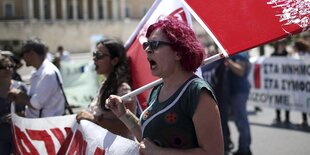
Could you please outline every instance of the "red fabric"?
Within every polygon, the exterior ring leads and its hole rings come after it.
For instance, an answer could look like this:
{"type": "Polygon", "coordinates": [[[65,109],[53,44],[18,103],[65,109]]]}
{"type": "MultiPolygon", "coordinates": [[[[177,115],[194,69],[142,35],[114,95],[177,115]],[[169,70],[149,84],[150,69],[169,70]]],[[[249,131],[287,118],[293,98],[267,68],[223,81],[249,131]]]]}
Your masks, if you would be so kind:
{"type": "MultiPolygon", "coordinates": [[[[140,43],[136,38],[133,43],[129,48],[127,52],[128,57],[129,55],[131,74],[131,85],[133,90],[134,90],[143,86],[159,78],[152,76],[149,63],[147,60],[147,57],[140,43]]],[[[145,91],[137,96],[140,103],[141,108],[144,109],[146,108],[146,101],[148,96],[149,90],[145,91]]]]}
{"type": "Polygon", "coordinates": [[[260,89],[261,87],[261,83],[260,82],[261,78],[260,71],[260,64],[255,64],[254,67],[254,84],[256,89],[260,89]]]}
{"type": "MultiPolygon", "coordinates": [[[[271,41],[286,37],[288,35],[285,31],[292,33],[292,34],[301,32],[302,28],[297,24],[284,25],[287,21],[280,22],[280,17],[275,15],[281,15],[283,8],[280,7],[272,8],[275,4],[267,4],[268,0],[185,0],[185,1],[201,19],[227,51],[229,55],[235,54],[242,51],[267,43],[271,41]]],[[[307,14],[302,16],[310,18],[310,14],[307,14]]],[[[278,4],[285,3],[283,2],[278,2],[278,4]]],[[[307,24],[309,29],[309,20],[307,24]]],[[[289,4],[292,6],[295,4],[289,4]]]]}
{"type": "MultiPolygon", "coordinates": [[[[285,37],[291,34],[297,33],[302,31],[302,27],[305,29],[309,28],[309,21],[303,24],[292,24],[284,25],[288,22],[287,20],[281,21],[279,15],[282,14],[283,7],[274,7],[275,4],[267,4],[268,0],[207,0],[184,0],[189,6],[199,17],[210,30],[229,55],[232,55],[245,50],[285,37]]],[[[132,81],[132,88],[135,89],[139,88],[157,79],[150,74],[149,64],[146,59],[146,55],[142,48],[141,44],[138,40],[139,36],[135,36],[136,38],[130,46],[128,51],[128,55],[130,58],[130,62],[132,81]]],[[[168,9],[162,8],[172,1],[163,0],[159,3],[168,3],[156,8],[154,12],[159,11],[166,15],[174,15],[182,18],[186,21],[184,10],[178,6],[172,9],[168,9]]],[[[139,100],[142,109],[146,109],[146,101],[149,91],[149,90],[137,96],[139,100]]],[[[305,17],[310,18],[309,14],[302,15],[295,12],[296,17],[301,18],[305,17]]],[[[297,1],[292,1],[287,5],[296,7],[298,6],[293,4],[297,1]]],[[[302,7],[295,10],[302,10],[303,5],[298,5],[302,7]]],[[[282,5],[284,3],[279,0],[278,4],[282,5]]],[[[258,82],[256,86],[261,86],[258,82]]],[[[175,3],[179,0],[173,0],[175,3]]],[[[142,28],[146,29],[146,25],[142,28]]],[[[147,22],[148,25],[152,24],[147,22]]]]}

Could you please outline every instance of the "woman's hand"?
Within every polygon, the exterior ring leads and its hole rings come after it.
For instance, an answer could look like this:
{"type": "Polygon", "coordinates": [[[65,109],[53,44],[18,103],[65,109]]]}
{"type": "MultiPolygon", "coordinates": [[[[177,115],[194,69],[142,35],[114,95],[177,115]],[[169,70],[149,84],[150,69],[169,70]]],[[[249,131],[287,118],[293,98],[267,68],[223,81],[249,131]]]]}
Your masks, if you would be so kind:
{"type": "Polygon", "coordinates": [[[145,138],[140,142],[139,151],[140,155],[160,155],[161,153],[161,148],[156,145],[148,139],[146,138],[145,138]]]}
{"type": "Polygon", "coordinates": [[[32,107],[30,103],[30,96],[29,96],[25,93],[18,89],[12,89],[9,91],[8,98],[10,101],[14,101],[16,104],[20,104],[27,105],[34,109],[36,109],[32,107]]]}
{"type": "Polygon", "coordinates": [[[121,98],[118,96],[114,95],[110,95],[108,99],[106,99],[106,107],[108,107],[117,117],[118,118],[126,113],[125,105],[122,102],[121,98]]]}
{"type": "Polygon", "coordinates": [[[11,124],[12,122],[12,115],[10,114],[8,114],[4,116],[0,119],[3,119],[4,122],[7,123],[11,124]]]}
{"type": "Polygon", "coordinates": [[[83,110],[79,112],[76,117],[77,122],[79,123],[81,122],[79,121],[83,119],[88,120],[95,123],[96,120],[94,115],[89,112],[85,110],[83,110]]]}

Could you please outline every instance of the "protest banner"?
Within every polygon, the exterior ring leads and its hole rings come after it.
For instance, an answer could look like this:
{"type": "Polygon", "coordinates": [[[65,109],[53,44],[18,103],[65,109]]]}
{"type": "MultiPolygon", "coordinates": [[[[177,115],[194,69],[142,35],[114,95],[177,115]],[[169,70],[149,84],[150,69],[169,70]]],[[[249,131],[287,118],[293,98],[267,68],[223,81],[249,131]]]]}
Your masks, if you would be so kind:
{"type": "Polygon", "coordinates": [[[310,113],[310,57],[304,57],[299,59],[284,57],[262,57],[251,63],[252,67],[251,71],[249,75],[249,80],[252,85],[248,101],[249,104],[274,108],[280,109],[293,110],[305,112],[310,113]]]}
{"type": "Polygon", "coordinates": [[[75,120],[76,115],[70,115],[54,117],[32,119],[20,117],[15,114],[12,114],[12,126],[14,133],[15,153],[19,155],[53,155],[60,154],[58,155],[66,154],[71,155],[75,154],[88,155],[115,155],[128,154],[133,155],[138,154],[138,144],[131,140],[116,135],[93,123],[82,119],[79,125],[75,120]]]}
{"type": "Polygon", "coordinates": [[[63,87],[68,100],[69,104],[72,105],[83,107],[87,107],[89,105],[96,95],[99,87],[99,82],[98,77],[95,71],[93,62],[90,60],[75,60],[73,61],[62,61],[61,64],[61,73],[63,81],[63,87]]]}

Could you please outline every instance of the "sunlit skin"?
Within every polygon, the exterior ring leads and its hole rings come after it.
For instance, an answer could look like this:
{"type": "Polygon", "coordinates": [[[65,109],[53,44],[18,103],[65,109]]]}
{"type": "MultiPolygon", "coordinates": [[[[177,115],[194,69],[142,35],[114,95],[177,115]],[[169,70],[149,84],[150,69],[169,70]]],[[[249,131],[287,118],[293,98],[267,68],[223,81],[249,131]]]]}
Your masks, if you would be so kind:
{"type": "MultiPolygon", "coordinates": [[[[12,75],[13,71],[12,67],[11,69],[0,69],[0,77],[1,79],[5,79],[9,78],[9,80],[12,75]]],[[[12,64],[8,59],[1,64],[1,65],[5,66],[9,65],[13,65],[12,64]]]]}
{"type": "MultiPolygon", "coordinates": [[[[179,62],[180,58],[175,51],[172,50],[170,46],[165,45],[161,45],[157,50],[150,52],[150,50],[148,47],[145,51],[149,54],[147,54],[147,59],[148,59],[150,63],[150,67],[152,75],[158,77],[165,78],[168,76],[172,75],[177,71],[182,68],[179,62]]],[[[156,29],[147,40],[152,41],[154,40],[157,41],[162,41],[169,42],[169,41],[166,37],[161,31],[160,29],[156,29]]]]}
{"type": "Polygon", "coordinates": [[[41,66],[45,58],[45,56],[40,55],[35,52],[36,51],[31,50],[29,51],[24,53],[22,59],[23,57],[24,63],[25,61],[26,66],[31,66],[37,69],[39,69],[41,66]]]}
{"type": "Polygon", "coordinates": [[[22,57],[27,67],[30,66],[31,66],[31,57],[32,53],[30,52],[26,52],[22,55],[24,56],[22,57]]]}
{"type": "MultiPolygon", "coordinates": [[[[105,56],[104,58],[97,60],[97,59],[93,57],[93,60],[96,67],[96,70],[97,74],[102,74],[106,76],[106,78],[113,69],[113,64],[117,64],[114,62],[116,61],[115,59],[111,59],[110,56],[105,56]]],[[[99,44],[96,48],[96,51],[99,52],[104,53],[102,54],[110,55],[109,51],[108,50],[103,44],[99,44]]]]}

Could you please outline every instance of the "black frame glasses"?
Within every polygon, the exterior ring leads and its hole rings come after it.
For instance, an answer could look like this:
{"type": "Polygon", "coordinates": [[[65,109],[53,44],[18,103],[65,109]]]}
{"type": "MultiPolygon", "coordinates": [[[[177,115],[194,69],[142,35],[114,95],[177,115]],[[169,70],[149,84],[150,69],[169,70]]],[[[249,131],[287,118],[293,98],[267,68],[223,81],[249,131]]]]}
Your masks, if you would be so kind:
{"type": "Polygon", "coordinates": [[[98,60],[103,59],[103,58],[111,55],[107,54],[97,51],[94,51],[93,54],[93,58],[97,59],[98,60]]]}
{"type": "Polygon", "coordinates": [[[0,70],[4,69],[7,70],[14,69],[15,66],[13,65],[0,65],[0,70]]]}
{"type": "Polygon", "coordinates": [[[146,41],[148,42],[144,42],[142,45],[144,50],[145,50],[149,47],[150,50],[152,51],[156,50],[162,45],[164,45],[171,46],[172,44],[168,42],[162,41],[146,41]]]}

